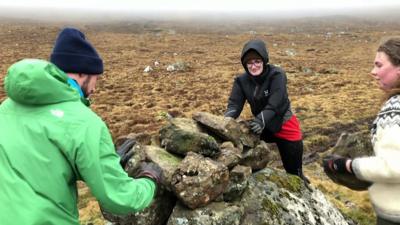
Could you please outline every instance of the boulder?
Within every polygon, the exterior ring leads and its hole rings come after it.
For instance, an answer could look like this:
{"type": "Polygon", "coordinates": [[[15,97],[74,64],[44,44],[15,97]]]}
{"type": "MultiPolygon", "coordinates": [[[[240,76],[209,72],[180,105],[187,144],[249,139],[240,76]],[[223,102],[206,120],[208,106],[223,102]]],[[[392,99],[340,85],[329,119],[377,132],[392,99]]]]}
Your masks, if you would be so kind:
{"type": "Polygon", "coordinates": [[[269,149],[268,145],[263,141],[259,141],[261,142],[254,148],[244,151],[242,157],[241,161],[238,164],[243,165],[251,167],[253,171],[259,170],[265,168],[265,167],[272,159],[273,155],[269,149]]]}
{"type": "Polygon", "coordinates": [[[215,161],[193,152],[189,152],[181,163],[179,167],[174,173],[172,177],[172,185],[173,191],[177,197],[183,204],[192,209],[198,208],[206,205],[216,199],[220,195],[221,195],[227,186],[229,181],[229,172],[227,167],[221,163],[215,161]]]}
{"type": "Polygon", "coordinates": [[[193,120],[180,118],[175,118],[170,121],[170,123],[163,127],[160,131],[161,146],[165,148],[169,152],[184,156],[190,151],[198,153],[207,156],[213,157],[217,156],[220,152],[218,145],[214,137],[202,132],[195,122],[193,120]]]}
{"type": "Polygon", "coordinates": [[[267,168],[253,174],[248,181],[248,186],[245,190],[240,201],[240,205],[244,206],[244,215],[241,224],[246,225],[296,225],[300,224],[315,225],[348,225],[348,223],[339,210],[332,205],[319,190],[312,188],[311,189],[306,188],[303,182],[299,177],[287,174],[283,171],[267,168]]]}
{"type": "Polygon", "coordinates": [[[229,174],[229,183],[223,194],[223,200],[229,202],[234,200],[240,198],[243,192],[247,187],[248,181],[252,173],[251,168],[249,167],[238,165],[231,170],[229,174]]]}
{"type": "Polygon", "coordinates": [[[162,169],[164,178],[163,183],[164,181],[163,185],[169,190],[173,190],[171,188],[171,182],[172,176],[175,171],[179,166],[182,160],[183,159],[179,157],[168,152],[164,149],[156,146],[145,146],[146,160],[150,161],[155,163],[162,169]]]}
{"type": "Polygon", "coordinates": [[[363,132],[349,133],[344,132],[340,136],[334,147],[330,150],[329,150],[327,154],[335,154],[352,158],[366,156],[370,156],[374,154],[373,149],[371,142],[370,134],[367,132],[363,132]]]}
{"type": "Polygon", "coordinates": [[[230,169],[237,165],[240,161],[242,158],[242,151],[238,148],[236,148],[232,142],[225,142],[220,145],[220,150],[221,152],[219,156],[217,157],[216,161],[223,163],[226,166],[230,169]]]}
{"type": "Polygon", "coordinates": [[[234,143],[236,147],[242,148],[242,146],[246,146],[251,148],[256,146],[259,141],[259,137],[251,132],[249,130],[247,125],[238,122],[234,119],[229,117],[225,118],[222,116],[218,116],[205,112],[195,112],[192,116],[193,119],[202,125],[205,129],[219,137],[224,141],[229,141],[234,143]]]}
{"type": "Polygon", "coordinates": [[[181,204],[177,204],[172,213],[168,221],[167,225],[241,225],[240,220],[243,214],[243,207],[233,204],[222,202],[213,202],[208,205],[201,208],[196,209],[192,210],[187,208],[181,204]]]}

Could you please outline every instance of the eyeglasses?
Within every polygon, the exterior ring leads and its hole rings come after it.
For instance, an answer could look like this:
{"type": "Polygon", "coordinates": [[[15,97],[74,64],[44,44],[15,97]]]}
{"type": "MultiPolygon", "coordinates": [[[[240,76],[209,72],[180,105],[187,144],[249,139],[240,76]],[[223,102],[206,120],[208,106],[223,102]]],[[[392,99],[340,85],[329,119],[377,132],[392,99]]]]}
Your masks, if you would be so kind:
{"type": "Polygon", "coordinates": [[[260,59],[252,59],[254,60],[250,60],[246,63],[247,65],[247,67],[256,66],[257,66],[257,67],[262,65],[263,61],[260,59]]]}

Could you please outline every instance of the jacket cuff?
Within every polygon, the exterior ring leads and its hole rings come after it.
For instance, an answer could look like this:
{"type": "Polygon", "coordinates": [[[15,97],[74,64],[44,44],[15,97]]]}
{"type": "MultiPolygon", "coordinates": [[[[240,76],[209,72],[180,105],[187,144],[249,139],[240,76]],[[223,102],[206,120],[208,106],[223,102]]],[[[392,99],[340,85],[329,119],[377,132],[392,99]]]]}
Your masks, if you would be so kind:
{"type": "Polygon", "coordinates": [[[224,114],[224,117],[228,117],[237,118],[235,117],[236,111],[235,109],[230,109],[232,110],[228,109],[224,114]]]}
{"type": "Polygon", "coordinates": [[[364,179],[366,178],[362,175],[360,168],[360,161],[363,159],[359,158],[355,158],[357,159],[353,159],[351,164],[351,168],[354,174],[358,179],[366,181],[368,179],[364,179]]]}

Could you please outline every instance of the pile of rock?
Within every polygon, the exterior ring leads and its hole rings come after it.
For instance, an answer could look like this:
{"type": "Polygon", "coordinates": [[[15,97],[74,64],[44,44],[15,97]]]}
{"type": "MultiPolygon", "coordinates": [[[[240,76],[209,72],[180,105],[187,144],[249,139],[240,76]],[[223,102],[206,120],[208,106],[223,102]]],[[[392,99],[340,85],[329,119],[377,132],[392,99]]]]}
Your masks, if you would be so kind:
{"type": "Polygon", "coordinates": [[[267,145],[256,136],[250,132],[246,123],[200,112],[193,114],[193,119],[181,118],[172,118],[160,131],[158,137],[153,137],[152,144],[143,142],[132,147],[134,154],[125,169],[131,177],[136,173],[138,165],[144,161],[156,163],[162,168],[165,179],[160,191],[151,206],[143,211],[123,216],[113,215],[103,212],[104,217],[112,224],[137,225],[157,225],[161,224],[174,225],[207,225],[218,224],[222,225],[283,224],[348,224],[339,211],[329,203],[321,192],[315,189],[306,189],[302,180],[295,176],[289,175],[279,170],[266,167],[271,160],[272,154],[267,145]]]}

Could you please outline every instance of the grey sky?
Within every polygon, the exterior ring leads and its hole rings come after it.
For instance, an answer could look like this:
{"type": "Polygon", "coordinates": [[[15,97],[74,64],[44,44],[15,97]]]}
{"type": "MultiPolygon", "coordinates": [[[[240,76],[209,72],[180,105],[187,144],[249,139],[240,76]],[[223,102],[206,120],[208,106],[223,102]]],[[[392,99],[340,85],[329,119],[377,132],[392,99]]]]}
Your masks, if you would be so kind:
{"type": "Polygon", "coordinates": [[[153,11],[209,11],[213,12],[218,11],[234,12],[241,11],[250,11],[254,10],[259,11],[296,11],[301,10],[324,9],[329,10],[359,8],[367,7],[371,8],[383,6],[387,6],[400,5],[399,1],[395,0],[306,0],[255,0],[251,1],[235,0],[203,0],[199,1],[181,0],[98,0],[13,0],[0,0],[0,7],[8,6],[26,8],[48,8],[71,9],[77,8],[93,10],[97,9],[108,10],[153,11]]]}

